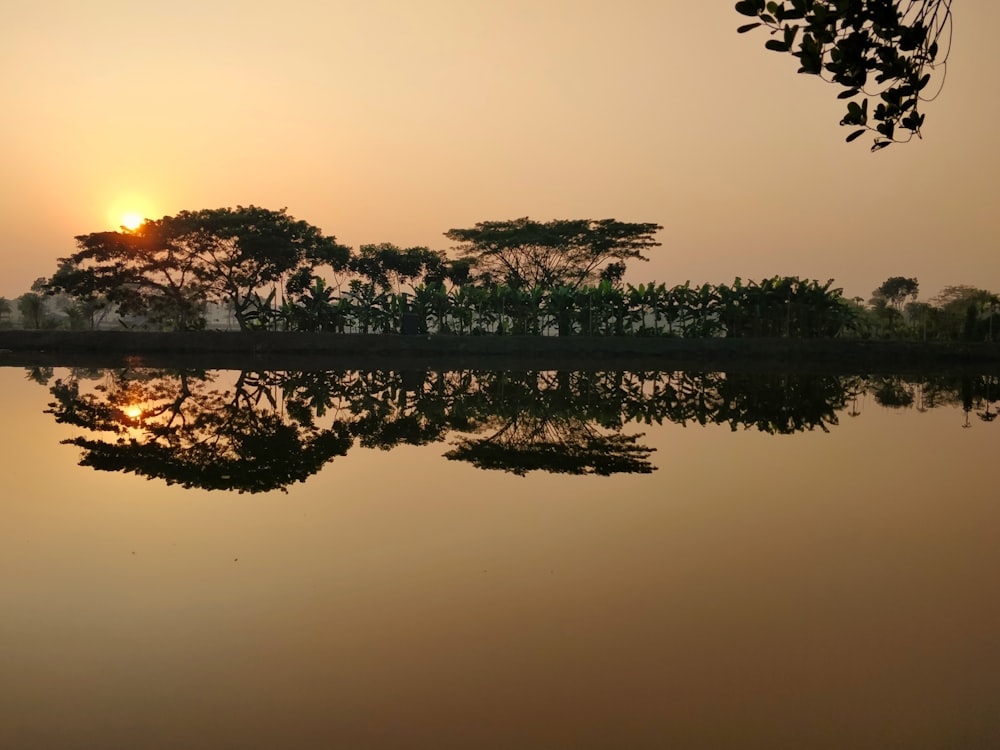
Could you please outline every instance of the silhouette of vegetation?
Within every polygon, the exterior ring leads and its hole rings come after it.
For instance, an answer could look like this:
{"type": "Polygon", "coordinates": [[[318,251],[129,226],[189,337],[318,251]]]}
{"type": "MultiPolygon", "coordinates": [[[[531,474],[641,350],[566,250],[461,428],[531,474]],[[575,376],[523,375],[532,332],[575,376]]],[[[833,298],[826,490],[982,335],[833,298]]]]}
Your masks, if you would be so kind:
{"type": "Polygon", "coordinates": [[[652,472],[652,449],[642,443],[636,426],[669,423],[687,426],[719,425],[777,435],[831,429],[845,410],[855,417],[867,392],[877,404],[895,408],[955,406],[986,423],[996,418],[1000,377],[960,375],[909,380],[898,376],[848,377],[808,374],[645,372],[621,371],[336,371],[290,372],[171,371],[133,368],[91,371],[75,370],[54,380],[51,367],[29,372],[29,377],[48,387],[54,399],[47,410],[58,422],[80,428],[83,433],[62,442],[82,449],[81,465],[105,471],[122,471],[187,487],[255,493],[282,489],[308,478],[335,457],[345,455],[353,445],[388,450],[400,445],[450,444],[443,457],[522,476],[533,471],[587,475],[652,472]]]}
{"type": "Polygon", "coordinates": [[[910,278],[897,276],[889,278],[873,292],[873,298],[885,300],[889,304],[893,305],[897,310],[901,309],[907,299],[915,301],[919,290],[919,283],[916,278],[910,278]]]}
{"type": "Polygon", "coordinates": [[[425,247],[402,248],[390,243],[363,245],[357,253],[285,213],[252,207],[180,213],[127,230],[78,236],[79,253],[63,259],[51,279],[40,279],[18,302],[23,327],[95,328],[109,316],[128,328],[200,329],[215,315],[214,328],[227,328],[231,319],[242,329],[374,334],[620,336],[817,338],[844,337],[971,341],[1000,340],[997,294],[967,286],[951,286],[929,302],[917,302],[918,279],[892,276],[875,290],[867,308],[860,296],[849,300],[834,283],[784,276],[722,284],[627,283],[622,280],[628,259],[646,259],[642,251],[660,244],[654,237],[660,225],[623,223],[615,220],[493,221],[444,233],[458,244],[459,259],[425,247]],[[224,307],[227,321],[219,321],[219,307],[224,307]]]}
{"type": "Polygon", "coordinates": [[[350,251],[308,224],[291,218],[286,212],[240,206],[235,209],[227,208],[180,213],[157,220],[147,220],[135,229],[76,236],[79,251],[59,261],[59,268],[47,284],[48,292],[63,292],[76,300],[89,301],[104,297],[126,315],[140,315],[168,329],[185,330],[204,328],[206,303],[217,302],[229,305],[241,330],[259,326],[262,316],[274,307],[275,286],[287,275],[326,264],[336,269],[347,263],[350,251]],[[273,285],[270,298],[260,296],[268,285],[273,285]]]}
{"type": "Polygon", "coordinates": [[[638,443],[641,434],[623,434],[620,404],[615,403],[609,381],[599,376],[596,380],[583,373],[530,371],[481,373],[477,376],[477,396],[468,412],[475,415],[479,435],[458,437],[453,449],[444,454],[447,459],[467,461],[482,469],[500,469],[523,476],[529,471],[540,470],[556,473],[610,475],[616,473],[649,473],[654,469],[648,459],[653,450],[638,443]],[[580,400],[585,393],[590,400],[580,400]]]}
{"type": "Polygon", "coordinates": [[[917,339],[928,341],[964,341],[995,342],[1000,340],[1000,296],[990,291],[965,285],[949,286],[929,302],[919,302],[915,299],[919,286],[916,278],[891,277],[874,291],[869,308],[862,308],[859,303],[855,329],[858,335],[874,338],[917,339]]]}
{"type": "Polygon", "coordinates": [[[444,236],[459,243],[458,250],[463,256],[474,258],[474,273],[490,282],[502,283],[514,289],[537,288],[549,290],[562,285],[574,289],[599,279],[600,269],[610,262],[622,262],[633,259],[649,260],[641,253],[660,244],[653,236],[663,227],[650,223],[627,223],[614,220],[560,220],[540,223],[526,217],[515,220],[479,222],[473,228],[448,230],[444,236]]]}
{"type": "Polygon", "coordinates": [[[786,0],[780,3],[761,0],[742,0],[734,5],[738,13],[758,20],[738,27],[740,34],[762,27],[770,30],[771,38],[764,44],[767,49],[792,55],[799,60],[799,73],[817,75],[841,88],[838,98],[847,100],[847,111],[839,124],[853,128],[846,140],[850,142],[869,132],[874,134],[873,151],[920,136],[925,116],[919,112],[920,103],[937,95],[927,93],[933,72],[945,66],[950,49],[951,19],[951,0],[786,0]]]}
{"type": "Polygon", "coordinates": [[[25,328],[34,329],[40,329],[44,327],[47,320],[43,295],[36,292],[28,292],[17,298],[17,305],[25,328]]]}
{"type": "Polygon", "coordinates": [[[62,441],[84,450],[80,464],[101,470],[128,472],[182,486],[254,492],[282,489],[315,473],[333,457],[345,454],[351,442],[344,424],[334,423],[325,429],[285,417],[277,411],[273,382],[254,373],[242,373],[230,390],[215,389],[215,377],[204,372],[106,371],[103,381],[90,392],[81,392],[78,378],[58,379],[50,389],[55,399],[48,410],[59,422],[110,435],[111,440],[81,436],[62,441]]]}

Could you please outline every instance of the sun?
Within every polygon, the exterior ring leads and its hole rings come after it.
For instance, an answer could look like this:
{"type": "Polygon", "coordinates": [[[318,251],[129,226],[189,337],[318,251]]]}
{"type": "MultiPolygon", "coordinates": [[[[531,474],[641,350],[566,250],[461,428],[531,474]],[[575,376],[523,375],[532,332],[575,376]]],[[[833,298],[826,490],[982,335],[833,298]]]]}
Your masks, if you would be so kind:
{"type": "Polygon", "coordinates": [[[144,222],[144,218],[137,212],[130,211],[122,214],[121,219],[121,224],[126,230],[133,231],[136,229],[144,222]]]}

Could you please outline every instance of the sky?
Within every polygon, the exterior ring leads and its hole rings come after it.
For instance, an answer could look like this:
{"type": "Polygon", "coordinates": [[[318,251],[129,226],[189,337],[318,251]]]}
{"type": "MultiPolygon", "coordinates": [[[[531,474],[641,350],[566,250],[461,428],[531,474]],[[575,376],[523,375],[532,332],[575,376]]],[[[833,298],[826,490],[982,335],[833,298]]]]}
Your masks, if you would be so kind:
{"type": "Polygon", "coordinates": [[[846,145],[838,89],[812,76],[796,75],[797,60],[765,49],[766,32],[735,33],[745,19],[727,1],[627,0],[284,0],[176,0],[170,3],[56,1],[9,4],[0,27],[0,296],[16,297],[73,251],[75,235],[118,228],[129,211],[154,219],[186,210],[245,205],[283,209],[352,247],[381,242],[449,250],[444,232],[488,220],[608,218],[663,225],[649,263],[631,262],[627,282],[720,283],[782,275],[835,281],[848,295],[865,297],[889,276],[917,277],[923,300],[956,283],[1000,291],[1000,216],[997,199],[1000,56],[994,51],[1000,4],[979,0],[954,3],[953,46],[941,95],[924,107],[923,139],[870,154],[867,138],[846,145]]]}

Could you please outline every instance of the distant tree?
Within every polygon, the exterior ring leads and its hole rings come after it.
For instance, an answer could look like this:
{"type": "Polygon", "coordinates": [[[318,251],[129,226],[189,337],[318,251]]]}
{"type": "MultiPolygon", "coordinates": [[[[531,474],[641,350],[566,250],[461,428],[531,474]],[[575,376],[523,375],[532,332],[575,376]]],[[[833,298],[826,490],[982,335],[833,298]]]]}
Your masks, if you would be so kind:
{"type": "Polygon", "coordinates": [[[940,311],[930,303],[911,301],[906,304],[904,310],[905,317],[911,324],[915,333],[919,334],[920,338],[927,340],[929,332],[932,337],[936,331],[940,311]]]}
{"type": "Polygon", "coordinates": [[[767,49],[790,54],[800,60],[799,73],[816,75],[843,88],[837,98],[850,100],[840,124],[853,128],[846,140],[850,142],[869,132],[875,133],[872,151],[919,136],[925,117],[918,111],[920,102],[930,99],[925,93],[934,71],[946,64],[949,48],[941,49],[939,42],[943,37],[950,43],[951,19],[950,0],[786,0],[780,3],[761,0],[742,0],[734,5],[739,14],[759,19],[738,28],[740,34],[762,26],[771,30],[771,38],[764,44],[767,49]]]}
{"type": "Polygon", "coordinates": [[[901,311],[907,299],[915,300],[919,290],[919,284],[916,278],[897,277],[889,277],[885,282],[872,292],[873,298],[880,298],[895,307],[897,311],[901,311]]]}
{"type": "Polygon", "coordinates": [[[3,327],[8,321],[5,319],[10,317],[13,309],[10,300],[4,297],[0,297],[0,327],[3,327]]]}
{"type": "Polygon", "coordinates": [[[1000,305],[1000,296],[987,290],[964,285],[947,286],[933,301],[940,309],[941,326],[948,338],[960,338],[969,340],[987,337],[995,332],[990,330],[991,321],[1000,305]]]}
{"type": "Polygon", "coordinates": [[[482,222],[469,229],[452,229],[445,233],[446,237],[461,244],[457,248],[463,256],[475,259],[475,273],[514,288],[534,288],[551,289],[561,285],[576,288],[599,279],[602,266],[613,261],[622,262],[633,259],[648,260],[642,253],[649,248],[661,245],[653,236],[663,227],[650,223],[627,223],[614,220],[557,220],[540,223],[526,217],[514,220],[482,222]]]}
{"type": "Polygon", "coordinates": [[[288,216],[285,209],[274,211],[253,206],[184,212],[157,220],[148,220],[134,230],[95,233],[76,237],[79,252],[60,260],[59,268],[46,285],[50,292],[63,292],[78,300],[92,300],[103,294],[125,314],[143,315],[154,321],[180,330],[204,326],[204,307],[209,301],[229,304],[241,329],[247,329],[261,312],[261,290],[304,268],[328,265],[335,269],[345,267],[351,252],[313,226],[288,216]]]}
{"type": "Polygon", "coordinates": [[[42,328],[46,318],[45,313],[45,303],[44,296],[36,292],[28,292],[17,298],[17,304],[22,320],[23,328],[38,329],[42,328]]]}
{"type": "Polygon", "coordinates": [[[944,288],[932,301],[946,314],[958,313],[963,314],[970,305],[978,306],[987,306],[998,300],[998,295],[990,291],[966,285],[951,285],[944,288]]]}

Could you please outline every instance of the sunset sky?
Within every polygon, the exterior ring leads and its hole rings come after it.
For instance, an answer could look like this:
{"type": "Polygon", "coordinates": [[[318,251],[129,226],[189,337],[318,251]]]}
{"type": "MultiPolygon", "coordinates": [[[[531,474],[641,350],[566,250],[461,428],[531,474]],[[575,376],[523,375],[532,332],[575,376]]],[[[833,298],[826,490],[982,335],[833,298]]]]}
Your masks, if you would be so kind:
{"type": "Polygon", "coordinates": [[[950,283],[1000,290],[1000,203],[997,196],[1000,59],[995,46],[1000,4],[983,0],[956,1],[953,46],[942,96],[925,106],[924,139],[870,154],[867,139],[846,145],[837,88],[795,72],[796,60],[764,49],[764,31],[738,36],[733,0],[335,0],[134,2],[130,1],[9,3],[0,26],[0,153],[0,295],[15,298],[74,249],[73,235],[117,228],[130,211],[155,219],[184,210],[253,204],[287,211],[351,246],[381,242],[449,249],[442,232],[486,220],[601,218],[662,223],[661,242],[648,264],[632,263],[628,282],[721,282],[782,274],[837,281],[849,296],[865,296],[889,275],[916,276],[925,300],[950,283]]]}

